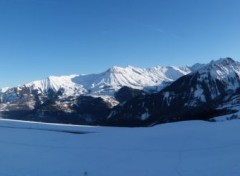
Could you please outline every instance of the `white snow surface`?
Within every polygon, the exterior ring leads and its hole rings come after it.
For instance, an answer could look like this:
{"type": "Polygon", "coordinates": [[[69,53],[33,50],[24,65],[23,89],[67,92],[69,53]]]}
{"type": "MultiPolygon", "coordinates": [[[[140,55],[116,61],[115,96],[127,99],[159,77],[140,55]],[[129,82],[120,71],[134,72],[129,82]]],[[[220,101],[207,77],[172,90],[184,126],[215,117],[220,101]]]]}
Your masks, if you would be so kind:
{"type": "Polygon", "coordinates": [[[0,154],[1,158],[0,165],[0,175],[5,176],[78,176],[157,176],[161,175],[168,176],[240,176],[240,137],[240,120],[236,120],[214,123],[199,121],[192,121],[167,124],[146,128],[124,128],[102,127],[73,126],[69,125],[56,125],[6,120],[0,120],[0,154]],[[65,131],[75,131],[84,132],[87,134],[76,134],[68,133],[65,131]]]}
{"type": "Polygon", "coordinates": [[[164,83],[174,81],[180,77],[189,73],[190,73],[190,69],[187,67],[181,67],[167,66],[165,67],[159,66],[147,69],[143,68],[139,68],[130,66],[123,68],[114,66],[106,71],[98,74],[82,75],[58,76],[51,76],[44,80],[36,81],[18,87],[21,89],[24,87],[29,87],[40,92],[47,92],[50,88],[56,92],[60,90],[60,89],[64,89],[64,95],[68,96],[73,95],[89,94],[94,95],[106,95],[111,96],[118,90],[122,87],[126,86],[137,89],[141,89],[155,87],[162,87],[164,83]]]}
{"type": "Polygon", "coordinates": [[[50,89],[51,89],[56,92],[63,88],[65,89],[64,94],[69,96],[72,95],[79,94],[83,94],[85,90],[82,86],[73,82],[73,79],[78,76],[76,75],[72,75],[68,76],[51,76],[44,80],[36,81],[23,85],[23,87],[29,87],[34,90],[38,90],[43,93],[46,92],[50,89]]]}
{"type": "Polygon", "coordinates": [[[4,93],[8,91],[9,89],[9,87],[2,87],[4,88],[0,88],[0,93],[4,93]]]}

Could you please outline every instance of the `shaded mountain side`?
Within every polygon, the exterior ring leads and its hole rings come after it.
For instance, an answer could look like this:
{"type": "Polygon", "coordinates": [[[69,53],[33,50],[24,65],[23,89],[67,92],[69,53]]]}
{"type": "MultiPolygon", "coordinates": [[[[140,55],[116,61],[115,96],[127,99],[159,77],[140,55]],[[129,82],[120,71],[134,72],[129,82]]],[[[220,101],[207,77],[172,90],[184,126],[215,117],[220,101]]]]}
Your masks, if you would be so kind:
{"type": "MultiPolygon", "coordinates": [[[[208,120],[214,117],[234,113],[234,117],[240,109],[240,63],[230,58],[216,60],[204,65],[196,65],[189,74],[183,76],[171,83],[167,83],[165,88],[156,93],[146,92],[145,89],[138,89],[131,87],[121,86],[116,89],[110,86],[99,86],[108,92],[114,90],[114,95],[105,95],[87,94],[73,94],[66,94],[66,90],[72,92],[79,89],[66,89],[69,79],[64,76],[65,88],[59,85],[58,91],[49,87],[44,92],[40,89],[35,89],[36,87],[26,86],[6,89],[1,93],[0,108],[1,117],[28,120],[59,123],[98,125],[127,126],[150,126],[159,123],[188,120],[208,120]]],[[[117,76],[128,80],[128,76],[124,72],[134,72],[134,75],[147,71],[130,67],[125,69],[114,67],[102,75],[115,74],[109,81],[114,80],[117,76]]],[[[96,78],[96,74],[91,76],[86,76],[90,81],[97,80],[104,84],[107,83],[96,78]]],[[[167,66],[163,71],[165,75],[174,76],[167,66]]],[[[151,69],[151,74],[163,74],[158,72],[160,68],[151,69]]],[[[131,76],[131,82],[134,82],[134,76],[131,76]]],[[[56,79],[52,84],[56,87],[56,79]]],[[[71,77],[71,80],[76,78],[71,77]]]]}
{"type": "Polygon", "coordinates": [[[199,119],[200,120],[207,120],[213,117],[235,112],[236,110],[225,108],[219,108],[219,105],[226,101],[226,97],[233,95],[237,92],[240,84],[239,76],[240,64],[229,58],[225,58],[211,63],[190,74],[187,75],[180,78],[162,90],[158,93],[149,95],[142,95],[132,99],[123,105],[114,108],[109,119],[112,124],[124,123],[126,125],[132,124],[134,119],[135,124],[149,124],[175,121],[199,119]]]}
{"type": "Polygon", "coordinates": [[[97,125],[105,123],[106,116],[109,114],[112,107],[108,102],[106,102],[101,98],[97,98],[89,96],[79,96],[78,98],[74,97],[66,99],[49,99],[35,109],[28,109],[24,110],[24,109],[9,111],[1,111],[1,117],[6,118],[24,120],[28,120],[46,122],[56,123],[79,124],[97,125]]]}
{"type": "Polygon", "coordinates": [[[143,95],[146,93],[143,90],[135,89],[125,86],[123,87],[116,92],[114,96],[115,96],[116,100],[120,102],[121,103],[128,101],[131,99],[141,95],[143,95]]]}

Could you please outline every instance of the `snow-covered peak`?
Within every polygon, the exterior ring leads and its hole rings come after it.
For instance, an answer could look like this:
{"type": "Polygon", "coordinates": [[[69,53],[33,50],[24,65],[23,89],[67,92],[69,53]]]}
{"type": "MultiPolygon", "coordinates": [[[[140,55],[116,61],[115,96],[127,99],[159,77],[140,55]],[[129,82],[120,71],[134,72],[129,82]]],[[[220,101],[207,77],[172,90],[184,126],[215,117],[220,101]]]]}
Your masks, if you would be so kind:
{"type": "Polygon", "coordinates": [[[212,60],[209,65],[216,66],[221,66],[219,65],[225,66],[234,65],[238,65],[239,63],[238,62],[233,60],[232,58],[228,57],[226,58],[221,58],[217,60],[212,60]]]}
{"type": "Polygon", "coordinates": [[[124,69],[124,68],[116,66],[113,66],[106,71],[113,73],[118,72],[122,72],[120,71],[124,69]]]}
{"type": "Polygon", "coordinates": [[[186,71],[180,68],[176,67],[160,67],[160,66],[147,69],[130,66],[124,67],[126,68],[114,66],[106,71],[99,74],[85,75],[74,78],[74,82],[81,85],[85,88],[91,92],[102,94],[111,94],[118,90],[122,87],[125,86],[137,89],[142,89],[148,87],[159,86],[165,82],[170,82],[175,80],[184,75],[188,74],[190,71],[186,71]]]}
{"type": "Polygon", "coordinates": [[[191,72],[194,72],[192,73],[199,71],[208,71],[214,69],[218,69],[222,67],[222,68],[224,67],[230,69],[237,67],[239,67],[240,63],[236,61],[235,62],[232,58],[226,57],[228,58],[221,58],[217,60],[212,60],[210,63],[206,64],[197,63],[193,65],[188,67],[191,72]]]}
{"type": "Polygon", "coordinates": [[[155,66],[157,67],[150,68],[149,71],[150,72],[153,74],[155,74],[162,78],[164,78],[165,81],[173,81],[184,75],[185,75],[191,72],[187,67],[183,67],[169,66],[155,66]]]}
{"type": "MultiPolygon", "coordinates": [[[[125,67],[121,67],[113,66],[104,72],[97,74],[81,75],[59,76],[51,76],[43,80],[31,82],[22,86],[18,86],[17,89],[22,90],[29,87],[30,90],[37,90],[38,93],[46,94],[50,90],[56,92],[60,91],[66,96],[86,94],[91,95],[109,96],[113,96],[116,91],[125,86],[130,87],[136,89],[149,89],[153,87],[155,91],[161,89],[166,82],[170,82],[174,81],[180,77],[191,72],[187,67],[173,67],[175,66],[163,67],[159,66],[151,68],[141,68],[130,66],[125,67]]],[[[7,88],[4,92],[8,92],[7,88]]]]}
{"type": "Polygon", "coordinates": [[[210,74],[218,79],[224,79],[228,77],[239,77],[240,73],[240,63],[230,58],[222,58],[224,59],[215,60],[217,61],[212,61],[208,64],[201,68],[202,69],[196,70],[200,73],[207,73],[209,72],[210,74]]]}
{"type": "Polygon", "coordinates": [[[212,61],[204,66],[203,66],[195,71],[192,72],[191,75],[196,76],[199,84],[196,91],[201,92],[203,88],[204,87],[208,87],[212,98],[214,98],[220,95],[224,92],[230,91],[234,91],[240,87],[240,78],[239,80],[240,74],[240,63],[230,58],[225,58],[214,61],[212,61]]]}
{"type": "MultiPolygon", "coordinates": [[[[29,83],[22,86],[18,86],[16,90],[21,90],[25,88],[29,88],[31,92],[31,90],[36,90],[40,93],[46,93],[50,90],[57,92],[61,89],[61,93],[66,96],[86,94],[88,95],[103,96],[113,96],[116,91],[125,86],[136,89],[143,89],[149,91],[159,91],[170,83],[187,74],[192,73],[200,73],[199,81],[203,80],[210,81],[206,79],[210,73],[211,78],[221,80],[226,83],[226,87],[229,89],[235,89],[239,86],[240,64],[232,59],[230,58],[226,58],[211,62],[208,64],[196,64],[191,67],[160,66],[149,68],[140,68],[131,66],[123,67],[114,66],[103,72],[98,74],[79,75],[61,76],[51,76],[46,79],[29,83]]],[[[5,88],[0,90],[3,95],[3,93],[12,92],[10,88],[5,88]]]]}
{"type": "Polygon", "coordinates": [[[8,91],[10,88],[8,87],[3,87],[5,88],[0,88],[0,93],[4,93],[8,91]]]}
{"type": "Polygon", "coordinates": [[[65,96],[66,95],[73,95],[76,93],[83,93],[84,91],[84,90],[81,85],[78,85],[73,82],[73,79],[79,75],[71,75],[69,76],[50,76],[46,79],[38,81],[36,81],[23,85],[23,87],[28,87],[34,90],[37,90],[43,93],[49,92],[48,91],[49,89],[53,90],[55,92],[59,91],[60,89],[64,89],[65,96]]]}

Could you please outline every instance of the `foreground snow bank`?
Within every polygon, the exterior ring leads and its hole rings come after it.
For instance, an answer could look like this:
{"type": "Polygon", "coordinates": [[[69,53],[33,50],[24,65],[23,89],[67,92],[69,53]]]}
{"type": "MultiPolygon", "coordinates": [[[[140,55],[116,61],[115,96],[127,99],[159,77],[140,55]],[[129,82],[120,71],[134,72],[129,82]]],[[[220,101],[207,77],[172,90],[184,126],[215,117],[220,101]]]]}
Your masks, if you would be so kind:
{"type": "Polygon", "coordinates": [[[167,176],[211,176],[215,175],[222,176],[240,176],[240,120],[235,120],[218,123],[211,123],[199,121],[183,122],[167,124],[157,126],[149,128],[120,128],[55,125],[4,120],[0,120],[0,175],[7,176],[87,176],[158,176],[162,175],[167,176]],[[74,131],[79,133],[70,133],[74,131]]]}

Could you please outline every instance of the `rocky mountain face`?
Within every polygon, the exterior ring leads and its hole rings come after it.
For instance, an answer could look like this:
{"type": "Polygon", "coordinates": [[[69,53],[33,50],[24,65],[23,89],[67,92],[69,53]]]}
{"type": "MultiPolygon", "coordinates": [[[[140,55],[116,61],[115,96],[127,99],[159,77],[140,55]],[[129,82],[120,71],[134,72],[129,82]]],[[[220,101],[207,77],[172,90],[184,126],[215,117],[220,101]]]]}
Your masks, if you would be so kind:
{"type": "Polygon", "coordinates": [[[198,69],[187,75],[183,76],[159,92],[154,94],[139,96],[128,101],[122,106],[118,106],[114,108],[109,119],[109,120],[113,125],[121,123],[125,126],[131,126],[131,124],[144,125],[148,124],[148,125],[165,122],[196,119],[207,120],[217,116],[234,113],[237,111],[236,107],[240,100],[238,95],[239,91],[240,81],[239,77],[240,75],[240,64],[230,58],[225,58],[210,63],[198,69]],[[235,108],[226,108],[230,101],[235,108]],[[225,103],[225,107],[221,105],[225,103]]]}
{"type": "Polygon", "coordinates": [[[62,77],[51,76],[44,80],[32,82],[24,85],[11,88],[5,88],[0,90],[0,116],[4,118],[10,118],[26,120],[33,120],[51,122],[85,124],[97,124],[105,120],[113,107],[139,95],[145,93],[150,93],[157,92],[178,78],[191,72],[188,67],[162,67],[158,66],[150,69],[137,68],[130,66],[125,68],[117,67],[113,67],[102,73],[98,74],[61,76],[62,77]]]}
{"type": "Polygon", "coordinates": [[[205,64],[196,64],[191,67],[156,67],[148,69],[137,68],[129,66],[125,68],[117,67],[113,67],[104,72],[99,74],[83,75],[76,75],[57,77],[52,76],[43,81],[37,81],[21,86],[10,88],[5,88],[0,90],[0,115],[4,118],[8,118],[59,123],[98,125],[131,126],[147,126],[166,122],[195,119],[208,120],[220,116],[231,114],[235,117],[239,117],[240,101],[240,63],[230,58],[225,58],[205,64]]]}

